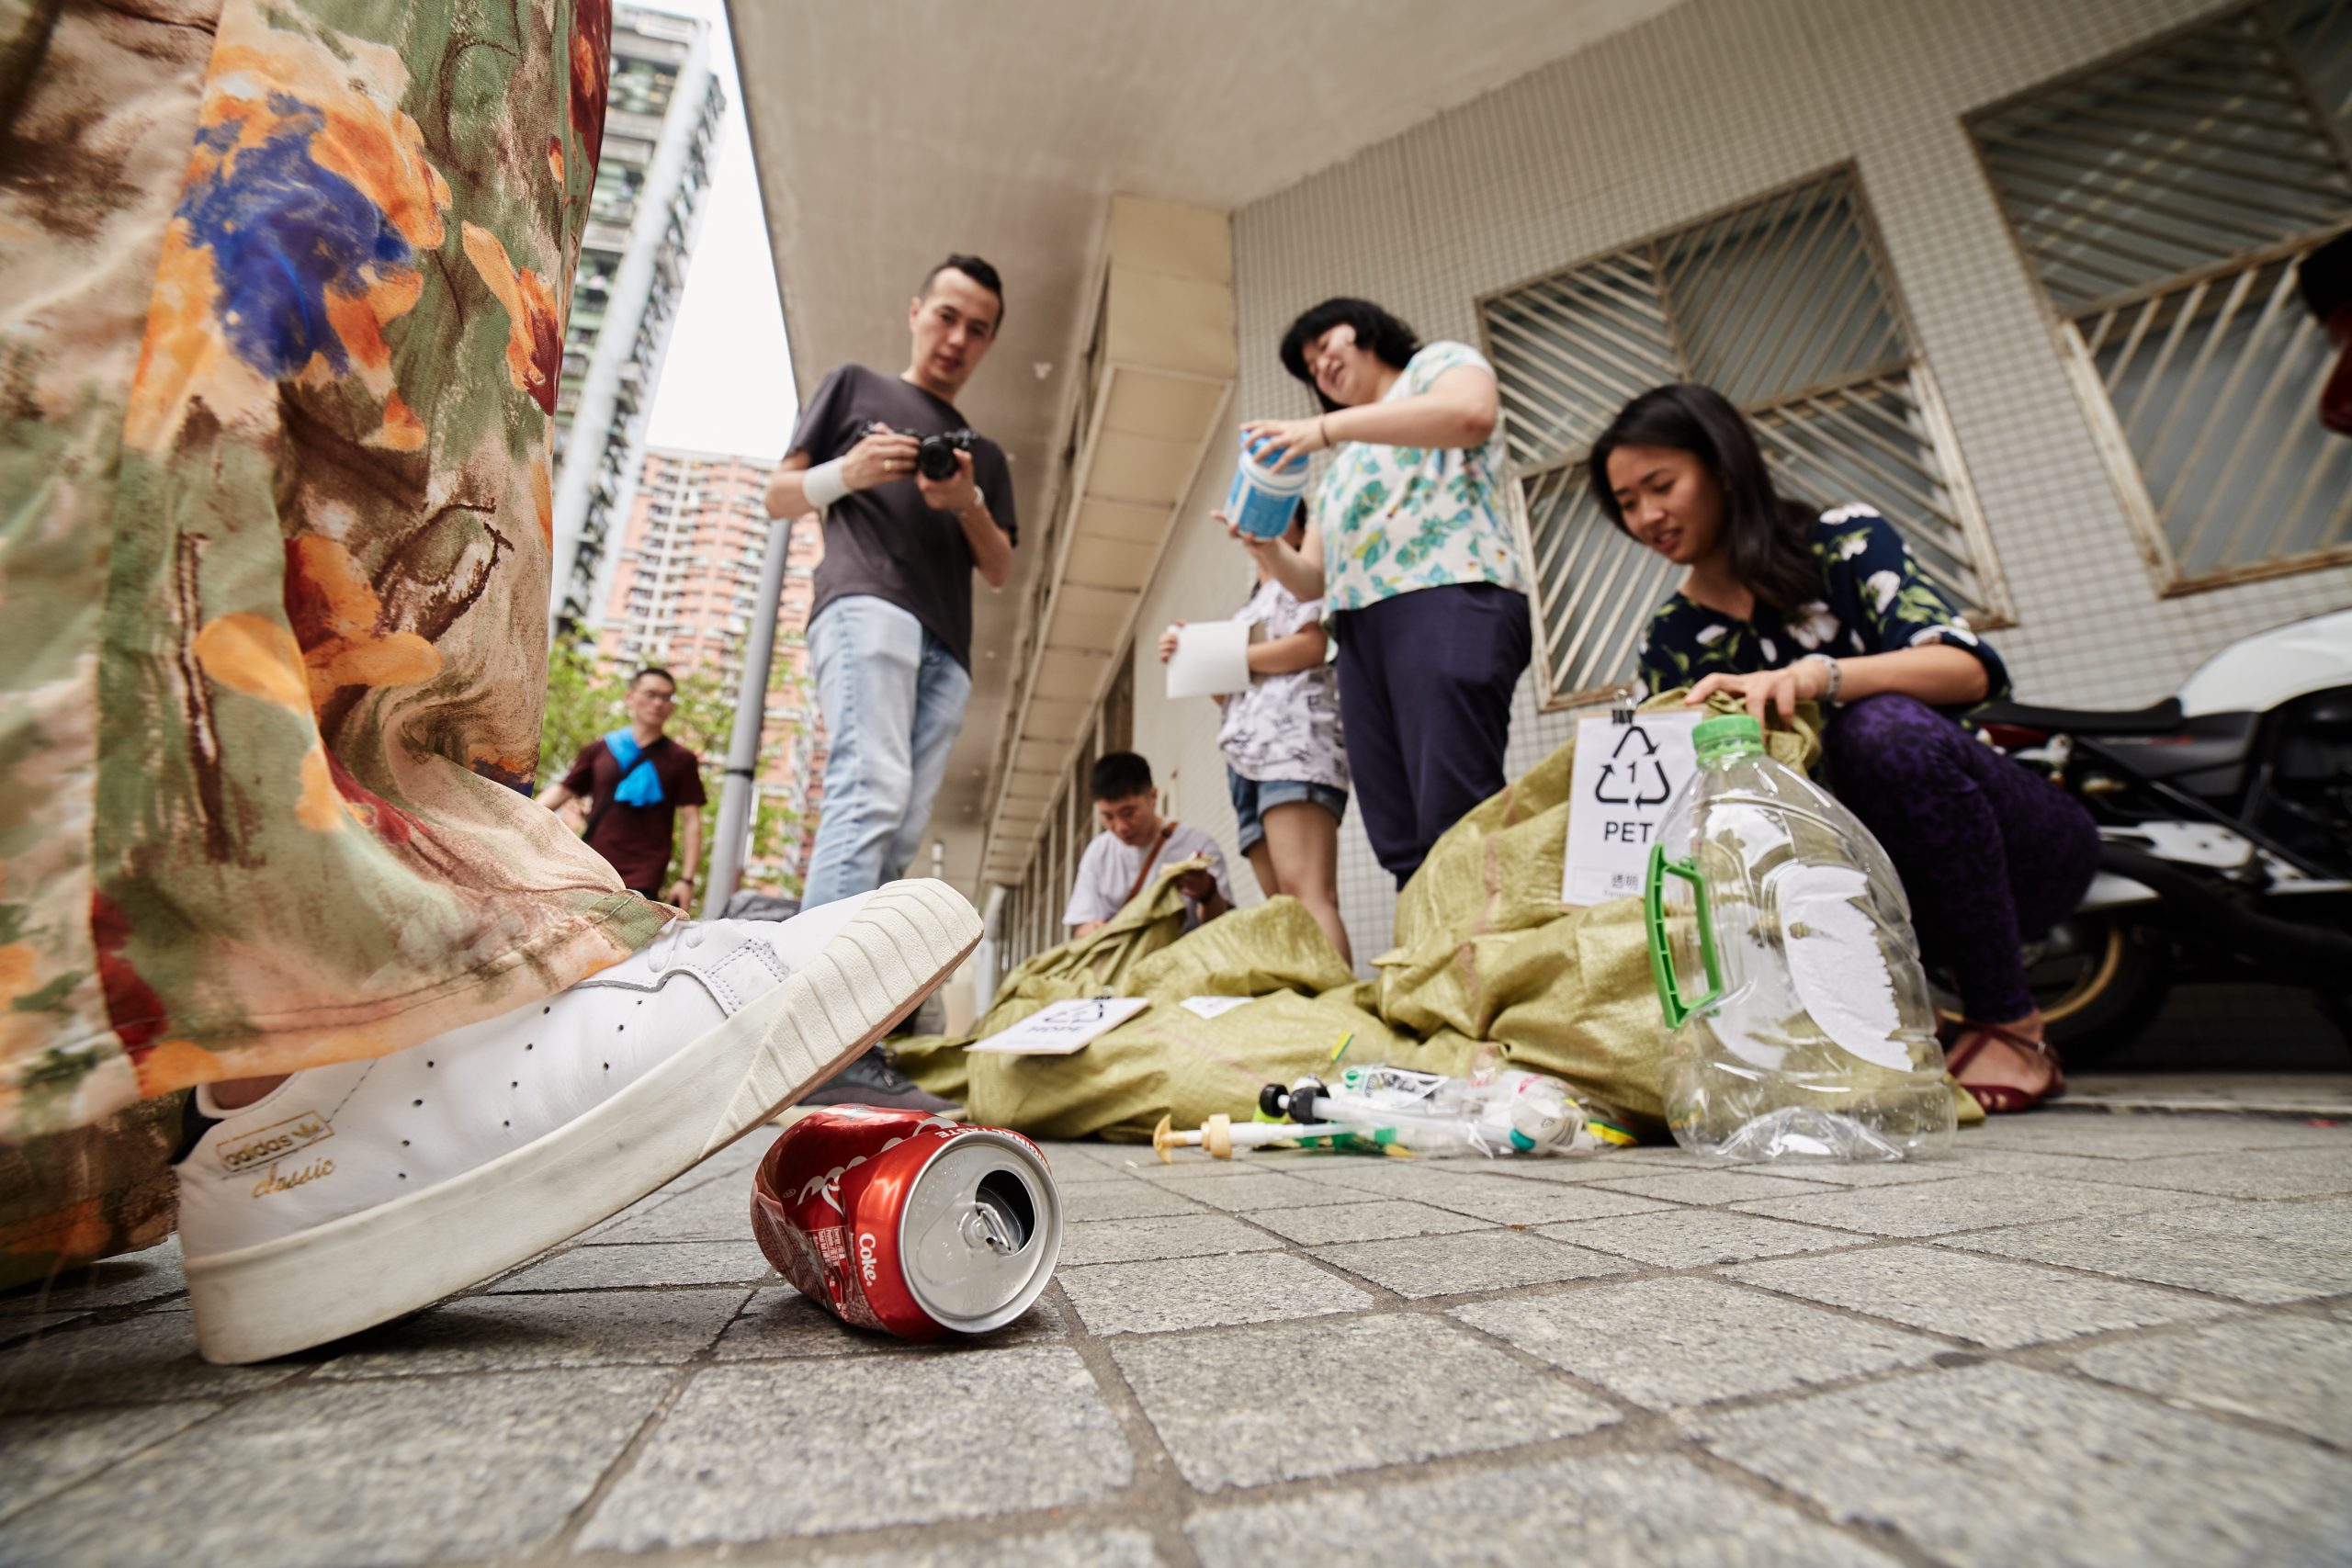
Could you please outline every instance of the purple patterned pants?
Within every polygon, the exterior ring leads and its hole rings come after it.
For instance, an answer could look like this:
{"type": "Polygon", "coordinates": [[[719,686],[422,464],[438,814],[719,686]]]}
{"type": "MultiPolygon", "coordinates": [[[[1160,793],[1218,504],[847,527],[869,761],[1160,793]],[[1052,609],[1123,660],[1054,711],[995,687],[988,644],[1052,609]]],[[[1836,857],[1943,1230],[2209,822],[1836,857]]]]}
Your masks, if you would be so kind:
{"type": "Polygon", "coordinates": [[[2098,869],[2098,837],[2089,813],[2077,799],[1977,740],[1958,724],[1908,696],[1880,694],[1840,709],[1826,737],[1829,779],[1839,797],[1878,837],[1902,877],[1927,964],[1953,973],[1967,1016],[1997,1022],[2021,1018],[2034,1008],[2021,956],[2021,942],[2043,935],[2078,902],[2098,869]]]}

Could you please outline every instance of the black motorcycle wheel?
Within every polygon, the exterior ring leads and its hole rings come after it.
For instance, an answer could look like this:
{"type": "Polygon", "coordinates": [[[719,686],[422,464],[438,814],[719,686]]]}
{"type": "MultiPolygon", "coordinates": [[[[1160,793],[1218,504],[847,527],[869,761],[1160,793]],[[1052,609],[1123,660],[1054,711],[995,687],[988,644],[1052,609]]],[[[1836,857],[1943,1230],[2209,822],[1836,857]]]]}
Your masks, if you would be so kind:
{"type": "Polygon", "coordinates": [[[2161,1013],[2170,991],[2170,970],[2162,939],[2114,916],[2079,916],[2066,924],[2077,927],[2075,952],[2052,954],[2028,970],[2048,1025],[2046,1036],[2065,1061],[2096,1064],[2113,1058],[2135,1043],[2161,1013]]]}
{"type": "MultiPolygon", "coordinates": [[[[2068,1065],[2102,1063],[2120,1054],[2141,1036],[2162,1010],[2170,990],[2169,968],[2161,941],[2134,924],[2108,914],[2076,914],[2028,951],[2028,978],[2046,1026],[2046,1038],[2068,1065]]],[[[1948,1021],[1961,1019],[1949,996],[1939,997],[1939,1011],[1948,1021]]]]}

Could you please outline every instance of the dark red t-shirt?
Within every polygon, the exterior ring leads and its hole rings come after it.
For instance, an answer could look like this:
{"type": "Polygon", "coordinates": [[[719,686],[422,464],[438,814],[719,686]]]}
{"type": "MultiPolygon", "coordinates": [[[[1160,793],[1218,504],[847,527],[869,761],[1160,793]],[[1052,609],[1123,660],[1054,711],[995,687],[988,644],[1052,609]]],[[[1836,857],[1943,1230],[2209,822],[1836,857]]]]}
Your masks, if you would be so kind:
{"type": "Polygon", "coordinates": [[[647,750],[648,765],[662,782],[664,800],[657,806],[638,807],[618,803],[605,807],[621,782],[622,770],[602,738],[584,748],[561,783],[563,788],[586,800],[594,826],[586,841],[612,864],[626,886],[658,897],[664,887],[673,851],[675,808],[706,804],[696,755],[664,736],[647,750]]]}

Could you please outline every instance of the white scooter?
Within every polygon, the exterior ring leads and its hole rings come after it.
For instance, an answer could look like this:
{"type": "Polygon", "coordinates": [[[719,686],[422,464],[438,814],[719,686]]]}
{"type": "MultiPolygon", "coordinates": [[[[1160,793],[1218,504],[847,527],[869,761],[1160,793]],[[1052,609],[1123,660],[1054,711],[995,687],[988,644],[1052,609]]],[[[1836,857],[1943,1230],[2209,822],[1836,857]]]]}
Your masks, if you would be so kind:
{"type": "Polygon", "coordinates": [[[2196,671],[2177,696],[2136,712],[2084,712],[2000,703],[1973,716],[1990,741],[2020,761],[2043,771],[2085,799],[2100,825],[2102,869],[2075,914],[2028,954],[2052,1041],[2070,1061],[2094,1062],[2124,1047],[2158,1012],[2173,980],[2258,977],[2309,987],[2352,1044],[2352,609],[2269,630],[2231,645],[2196,671]]]}

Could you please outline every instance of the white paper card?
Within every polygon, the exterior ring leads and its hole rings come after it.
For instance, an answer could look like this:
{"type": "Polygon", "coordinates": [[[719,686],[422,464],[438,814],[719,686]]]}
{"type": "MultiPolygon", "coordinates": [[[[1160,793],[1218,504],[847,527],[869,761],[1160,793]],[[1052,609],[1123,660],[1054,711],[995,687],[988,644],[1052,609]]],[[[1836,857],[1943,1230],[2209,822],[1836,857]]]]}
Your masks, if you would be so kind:
{"type": "Polygon", "coordinates": [[[1639,714],[1627,725],[1607,716],[1579,720],[1572,780],[1562,897],[1564,904],[1585,905],[1642,894],[1650,850],[1669,798],[1696,773],[1693,730],[1702,716],[1694,714],[1639,714]]]}
{"type": "Polygon", "coordinates": [[[1186,1010],[1205,1020],[1212,1019],[1257,999],[1253,998],[1225,996],[1199,996],[1183,998],[1181,1004],[1186,1010]]]}
{"type": "Polygon", "coordinates": [[[1170,700],[1231,694],[1244,690],[1250,684],[1247,660],[1250,625],[1237,621],[1207,621],[1189,624],[1179,630],[1177,647],[1167,666],[1167,694],[1170,700]]]}
{"type": "Polygon", "coordinates": [[[1068,1055],[1075,1052],[1149,1006],[1148,999],[1138,998],[1112,998],[1057,1002],[993,1036],[967,1046],[967,1052],[1017,1055],[1068,1055]]]}

